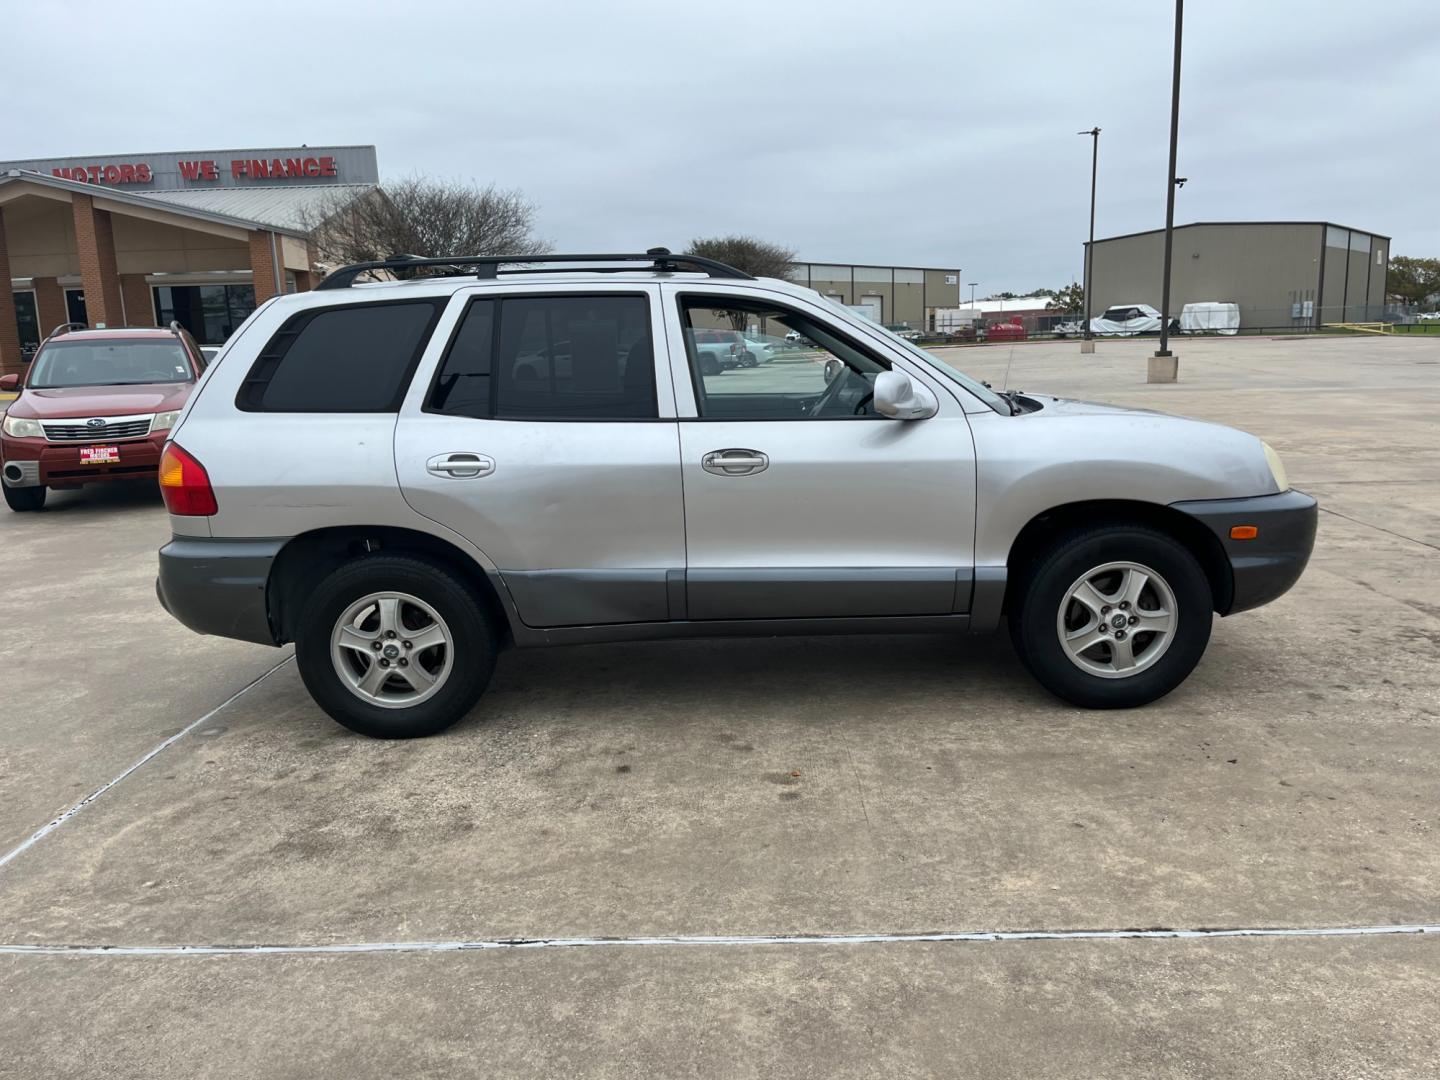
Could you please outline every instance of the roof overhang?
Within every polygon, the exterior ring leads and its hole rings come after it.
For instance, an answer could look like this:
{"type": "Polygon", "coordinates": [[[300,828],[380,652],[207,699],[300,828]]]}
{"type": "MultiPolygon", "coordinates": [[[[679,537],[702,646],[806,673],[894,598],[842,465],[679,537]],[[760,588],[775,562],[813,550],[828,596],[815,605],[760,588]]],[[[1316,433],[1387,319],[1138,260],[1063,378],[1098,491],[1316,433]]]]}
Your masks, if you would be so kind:
{"type": "Polygon", "coordinates": [[[245,240],[251,231],[264,230],[295,238],[303,242],[307,235],[301,231],[169,203],[97,185],[21,170],[13,170],[0,175],[0,205],[25,197],[42,197],[69,203],[76,194],[90,195],[98,209],[234,239],[245,240]]]}

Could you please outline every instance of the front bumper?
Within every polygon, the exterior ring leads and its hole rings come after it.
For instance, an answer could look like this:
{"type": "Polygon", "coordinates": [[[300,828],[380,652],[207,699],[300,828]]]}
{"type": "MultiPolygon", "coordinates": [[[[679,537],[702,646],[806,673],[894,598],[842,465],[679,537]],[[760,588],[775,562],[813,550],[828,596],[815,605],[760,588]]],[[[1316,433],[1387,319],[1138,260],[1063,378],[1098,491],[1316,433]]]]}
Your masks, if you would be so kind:
{"type": "Polygon", "coordinates": [[[53,443],[41,438],[0,437],[0,456],[6,464],[15,464],[24,478],[16,480],[7,475],[4,482],[11,486],[32,486],[40,484],[56,488],[73,488],[96,482],[118,480],[154,480],[158,474],[158,466],[163,447],[170,434],[169,429],[138,439],[84,443],[53,443]],[[113,446],[119,449],[119,463],[104,465],[80,464],[80,449],[92,445],[113,446]]]}
{"type": "Polygon", "coordinates": [[[157,595],[162,606],[181,623],[199,633],[226,637],[273,646],[278,642],[269,622],[266,590],[274,559],[286,541],[282,539],[235,540],[176,536],[160,550],[157,595]]]}
{"type": "Polygon", "coordinates": [[[1229,563],[1234,581],[1229,604],[1219,614],[1226,615],[1258,607],[1286,593],[1302,575],[1313,549],[1318,517],[1318,503],[1313,497],[1292,489],[1282,493],[1258,497],[1173,503],[1172,507],[1193,517],[1217,537],[1229,563]],[[1258,534],[1250,540],[1231,540],[1232,526],[1255,526],[1258,534]]]}

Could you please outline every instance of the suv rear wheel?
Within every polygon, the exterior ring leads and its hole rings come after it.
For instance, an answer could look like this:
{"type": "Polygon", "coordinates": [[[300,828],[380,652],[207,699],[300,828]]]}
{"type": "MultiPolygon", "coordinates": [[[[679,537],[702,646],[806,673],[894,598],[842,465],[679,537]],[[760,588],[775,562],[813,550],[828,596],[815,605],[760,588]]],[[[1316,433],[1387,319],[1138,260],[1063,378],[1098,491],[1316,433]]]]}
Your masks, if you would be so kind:
{"type": "Polygon", "coordinates": [[[40,510],[45,505],[47,488],[41,485],[22,487],[13,487],[6,484],[4,488],[5,501],[11,510],[19,512],[40,510]]]}
{"type": "Polygon", "coordinates": [[[411,738],[439,733],[463,717],[483,693],[493,670],[496,651],[495,635],[470,590],[446,569],[415,557],[376,555],[342,566],[323,580],[305,604],[296,638],[296,657],[302,679],[315,701],[335,720],[353,731],[376,738],[411,738]]]}
{"type": "Polygon", "coordinates": [[[1147,527],[1121,525],[1074,530],[1060,537],[1033,565],[1010,612],[1010,633],[1022,663],[1049,691],[1076,705],[1093,708],[1123,708],[1146,704],[1169,693],[1191,673],[1207,646],[1211,629],[1213,601],[1208,579],[1194,556],[1174,538],[1147,527]]]}

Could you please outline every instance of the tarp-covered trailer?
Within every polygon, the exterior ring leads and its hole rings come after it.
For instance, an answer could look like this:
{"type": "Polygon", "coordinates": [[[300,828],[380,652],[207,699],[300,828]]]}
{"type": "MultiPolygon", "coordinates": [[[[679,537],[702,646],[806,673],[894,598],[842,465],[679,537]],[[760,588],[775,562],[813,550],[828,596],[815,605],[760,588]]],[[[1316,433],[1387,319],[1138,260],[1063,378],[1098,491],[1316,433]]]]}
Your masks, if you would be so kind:
{"type": "Polygon", "coordinates": [[[1192,334],[1219,334],[1232,335],[1237,334],[1240,326],[1239,304],[1232,302],[1193,302],[1184,305],[1180,319],[1180,332],[1192,334]]]}

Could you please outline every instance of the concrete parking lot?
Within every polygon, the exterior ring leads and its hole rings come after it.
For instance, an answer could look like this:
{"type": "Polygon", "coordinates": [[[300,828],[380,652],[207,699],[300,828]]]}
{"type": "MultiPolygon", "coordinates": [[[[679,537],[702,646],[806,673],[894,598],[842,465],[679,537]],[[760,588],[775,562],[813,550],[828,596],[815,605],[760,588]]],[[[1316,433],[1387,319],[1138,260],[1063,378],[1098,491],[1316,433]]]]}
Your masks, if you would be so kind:
{"type": "Polygon", "coordinates": [[[477,711],[446,736],[407,743],[370,742],[340,729],[309,702],[286,652],[191,635],[154,603],[154,551],[168,534],[160,501],[145,489],[54,494],[45,513],[0,516],[4,622],[0,674],[0,1076],[620,1076],[1433,1077],[1440,1057],[1440,934],[1332,935],[1341,928],[1440,925],[1440,341],[1367,338],[1180,341],[1181,383],[1145,385],[1146,341],[1106,342],[1086,358],[1074,342],[941,350],[947,361],[996,384],[1167,410],[1237,425],[1267,438],[1324,510],[1313,564],[1294,592],[1269,607],[1220,622],[1197,673],[1167,700],[1131,713],[1080,712],[1047,697],[1020,669],[1005,638],[882,637],[670,642],[507,653],[477,711]],[[1141,928],[1296,930],[1295,936],[1105,937],[1141,928]],[[1006,940],[902,940],[931,933],[1016,933],[1006,940]]]}

